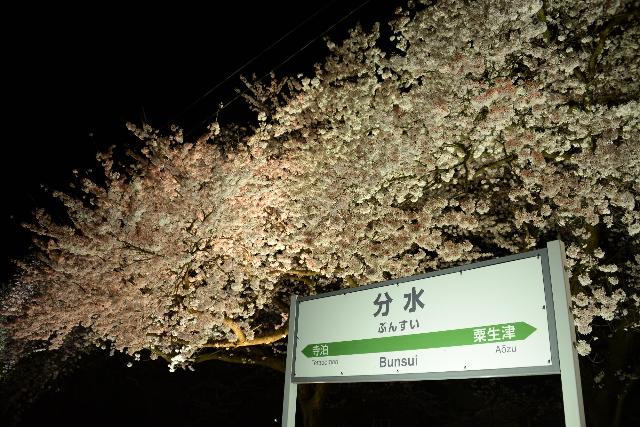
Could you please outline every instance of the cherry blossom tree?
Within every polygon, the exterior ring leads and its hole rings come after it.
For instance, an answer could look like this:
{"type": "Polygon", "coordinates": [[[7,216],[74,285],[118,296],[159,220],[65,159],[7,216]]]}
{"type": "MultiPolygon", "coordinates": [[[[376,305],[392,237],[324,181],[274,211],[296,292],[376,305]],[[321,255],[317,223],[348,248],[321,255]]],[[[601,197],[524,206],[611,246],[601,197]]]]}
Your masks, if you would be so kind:
{"type": "Polygon", "coordinates": [[[396,278],[540,247],[557,237],[566,242],[579,354],[604,363],[584,370],[597,382],[592,403],[607,409],[606,415],[620,419],[626,395],[640,375],[637,361],[630,363],[640,324],[640,139],[638,1],[589,0],[584,2],[523,0],[486,2],[410,2],[389,25],[354,29],[343,43],[328,42],[330,55],[311,75],[251,82],[245,98],[258,115],[256,127],[210,125],[208,134],[189,142],[178,127],[168,132],[128,124],[141,143],[120,157],[111,151],[98,155],[104,171],[103,179],[78,178],[78,188],[53,194],[65,205],[66,217],[56,218],[42,209],[26,227],[34,233],[34,257],[18,262],[20,271],[2,302],[5,353],[15,355],[33,348],[33,342],[54,350],[81,329],[86,341],[132,355],[132,361],[148,357],[165,359],[171,371],[211,359],[267,365],[282,370],[290,294],[306,295],[396,278]],[[605,383],[608,393],[596,393],[605,383]]]}

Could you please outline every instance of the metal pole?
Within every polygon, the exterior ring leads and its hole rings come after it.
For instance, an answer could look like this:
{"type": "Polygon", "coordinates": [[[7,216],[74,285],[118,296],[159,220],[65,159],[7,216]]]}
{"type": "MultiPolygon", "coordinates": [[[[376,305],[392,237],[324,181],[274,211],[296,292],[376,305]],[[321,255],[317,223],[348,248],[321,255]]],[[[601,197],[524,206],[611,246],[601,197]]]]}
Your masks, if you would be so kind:
{"type": "Polygon", "coordinates": [[[578,357],[576,347],[576,337],[571,306],[571,300],[569,282],[566,269],[564,244],[560,240],[547,242],[550,275],[551,279],[557,337],[565,422],[566,427],[586,427],[578,357]]]}
{"type": "Polygon", "coordinates": [[[295,427],[296,397],[297,399],[297,384],[292,382],[293,372],[293,362],[296,330],[295,330],[297,311],[297,295],[292,295],[291,299],[289,317],[289,327],[286,364],[285,373],[285,382],[283,404],[282,423],[282,427],[295,427]]]}

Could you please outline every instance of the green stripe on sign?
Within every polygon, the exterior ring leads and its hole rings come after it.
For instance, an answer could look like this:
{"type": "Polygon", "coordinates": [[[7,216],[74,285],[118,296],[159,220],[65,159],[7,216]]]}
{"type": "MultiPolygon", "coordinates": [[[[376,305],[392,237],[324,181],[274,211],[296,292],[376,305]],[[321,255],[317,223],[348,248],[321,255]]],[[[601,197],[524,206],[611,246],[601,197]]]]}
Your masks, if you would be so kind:
{"type": "Polygon", "coordinates": [[[509,323],[433,332],[405,335],[325,343],[309,344],[301,351],[306,357],[322,357],[400,351],[461,346],[478,344],[495,343],[524,340],[534,332],[536,328],[524,322],[509,323]]]}

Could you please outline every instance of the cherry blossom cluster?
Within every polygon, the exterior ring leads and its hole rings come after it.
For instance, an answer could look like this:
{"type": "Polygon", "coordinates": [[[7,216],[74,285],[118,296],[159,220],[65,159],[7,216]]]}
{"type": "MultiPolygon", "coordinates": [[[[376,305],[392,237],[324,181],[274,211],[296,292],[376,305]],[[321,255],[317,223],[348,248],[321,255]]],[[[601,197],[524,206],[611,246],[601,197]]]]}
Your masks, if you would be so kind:
{"type": "Polygon", "coordinates": [[[388,30],[355,28],[344,42],[328,44],[330,55],[311,75],[254,85],[253,96],[246,96],[259,115],[256,129],[212,125],[209,132],[197,141],[185,141],[180,128],[166,135],[146,126],[129,128],[142,141],[119,163],[111,152],[98,156],[104,167],[104,183],[81,180],[81,196],[56,192],[68,215],[63,222],[40,210],[28,228],[34,232],[38,258],[21,264],[21,275],[2,305],[7,327],[15,341],[43,340],[57,347],[80,325],[96,340],[133,355],[145,349],[167,357],[172,367],[188,365],[206,347],[254,339],[284,326],[289,295],[362,285],[540,247],[559,237],[566,242],[580,354],[589,354],[588,337],[596,320],[638,328],[640,227],[640,131],[638,26],[624,1],[552,2],[518,0],[504,3],[485,0],[471,7],[460,1],[411,6],[398,12],[388,30]]]}

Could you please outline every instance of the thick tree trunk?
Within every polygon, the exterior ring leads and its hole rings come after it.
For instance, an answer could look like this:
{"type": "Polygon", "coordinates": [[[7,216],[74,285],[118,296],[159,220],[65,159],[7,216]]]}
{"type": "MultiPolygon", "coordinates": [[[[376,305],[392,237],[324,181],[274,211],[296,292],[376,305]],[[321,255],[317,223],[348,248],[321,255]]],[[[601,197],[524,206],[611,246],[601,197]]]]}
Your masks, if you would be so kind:
{"type": "Polygon", "coordinates": [[[638,376],[640,376],[640,366],[637,366],[634,373],[632,378],[628,380],[621,391],[618,395],[614,416],[613,427],[622,427],[622,419],[624,414],[625,402],[630,390],[633,388],[638,379],[638,376]]]}
{"type": "Polygon", "coordinates": [[[323,421],[323,405],[327,391],[326,384],[307,384],[299,386],[299,390],[300,404],[303,417],[303,427],[321,427],[325,425],[323,421]]]}
{"type": "MultiPolygon", "coordinates": [[[[634,335],[629,333],[619,331],[612,337],[609,347],[607,364],[603,368],[606,372],[603,387],[593,391],[593,407],[590,412],[586,407],[590,420],[589,425],[598,426],[612,426],[619,422],[624,409],[624,401],[626,396],[625,385],[620,383],[618,379],[614,377],[614,373],[619,370],[628,370],[628,363],[637,364],[628,358],[632,353],[634,335]]],[[[583,390],[594,386],[591,383],[583,384],[583,390]]]]}

